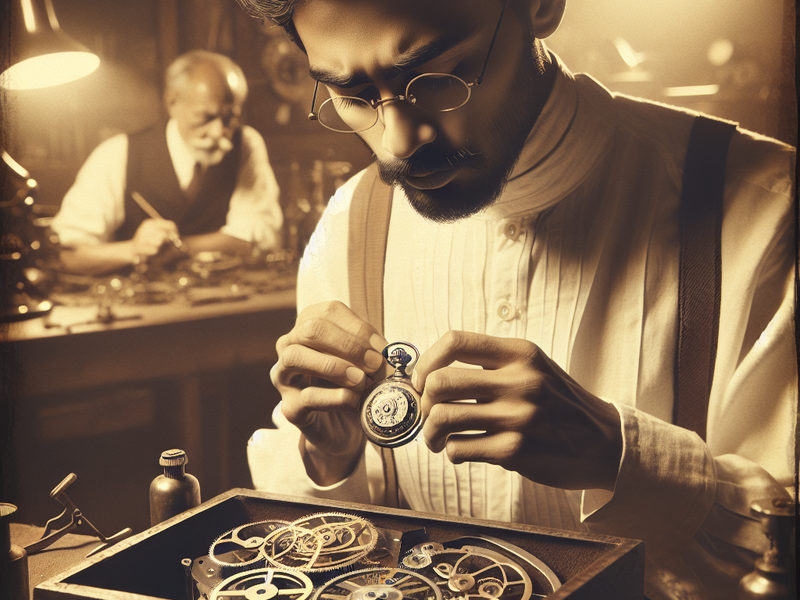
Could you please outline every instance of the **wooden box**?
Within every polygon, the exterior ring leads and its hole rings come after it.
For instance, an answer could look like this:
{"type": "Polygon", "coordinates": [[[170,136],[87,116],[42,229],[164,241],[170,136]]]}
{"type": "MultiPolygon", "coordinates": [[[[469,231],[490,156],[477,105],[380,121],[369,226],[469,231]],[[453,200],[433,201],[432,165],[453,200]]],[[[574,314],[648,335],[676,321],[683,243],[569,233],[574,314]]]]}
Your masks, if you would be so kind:
{"type": "Polygon", "coordinates": [[[34,591],[34,600],[98,599],[103,600],[187,600],[186,579],[182,559],[203,557],[216,537],[242,524],[268,520],[291,521],[318,512],[343,512],[367,519],[378,528],[403,533],[424,529],[430,540],[442,543],[465,536],[490,536],[514,545],[542,560],[561,580],[562,586],[547,597],[551,599],[590,600],[643,600],[644,544],[638,541],[519,525],[349,503],[273,495],[245,489],[235,489],[216,497],[187,512],[116,544],[37,586],[34,591]]]}

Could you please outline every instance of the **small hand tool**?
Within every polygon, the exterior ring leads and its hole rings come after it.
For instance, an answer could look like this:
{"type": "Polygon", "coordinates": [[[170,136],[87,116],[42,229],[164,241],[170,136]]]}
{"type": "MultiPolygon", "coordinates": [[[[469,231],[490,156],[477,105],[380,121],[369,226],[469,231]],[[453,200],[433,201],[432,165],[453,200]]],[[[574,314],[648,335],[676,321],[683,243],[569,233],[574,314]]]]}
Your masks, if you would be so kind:
{"type": "Polygon", "coordinates": [[[82,513],[80,509],[75,505],[67,495],[65,490],[78,479],[76,474],[71,473],[51,491],[50,497],[55,499],[65,507],[62,513],[46,522],[44,533],[40,539],[25,547],[26,552],[30,555],[42,550],[68,533],[73,532],[100,538],[101,544],[86,555],[91,556],[103,549],[129,536],[132,532],[131,528],[126,528],[109,537],[104,536],[82,513]],[[64,522],[66,516],[70,521],[63,526],[57,529],[59,521],[64,522]]]}
{"type": "MultiPolygon", "coordinates": [[[[164,220],[162,216],[158,212],[138,191],[132,191],[131,195],[134,200],[151,218],[164,220]]],[[[169,240],[177,249],[182,249],[182,240],[177,236],[172,236],[169,240]]]]}

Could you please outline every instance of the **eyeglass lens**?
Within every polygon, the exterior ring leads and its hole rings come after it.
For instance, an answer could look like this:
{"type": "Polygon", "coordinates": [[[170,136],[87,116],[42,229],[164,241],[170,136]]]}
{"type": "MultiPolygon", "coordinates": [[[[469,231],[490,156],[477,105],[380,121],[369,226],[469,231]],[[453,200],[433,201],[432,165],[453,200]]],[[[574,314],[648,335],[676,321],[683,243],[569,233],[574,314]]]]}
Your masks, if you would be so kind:
{"type": "MultiPolygon", "coordinates": [[[[423,110],[442,112],[453,110],[462,106],[468,101],[471,91],[468,84],[454,75],[433,73],[420,75],[411,81],[406,90],[406,101],[423,110]]],[[[323,103],[319,110],[318,118],[323,125],[335,131],[363,131],[370,128],[377,122],[378,116],[377,110],[367,101],[359,98],[334,96],[323,103]]]]}
{"type": "Polygon", "coordinates": [[[377,122],[378,114],[369,103],[361,99],[353,97],[338,97],[334,96],[320,106],[318,117],[320,123],[326,127],[335,131],[362,131],[371,127],[377,122]]]}
{"type": "Polygon", "coordinates": [[[447,74],[425,74],[414,79],[409,85],[407,91],[408,101],[416,106],[425,110],[436,111],[448,111],[458,108],[466,103],[470,95],[470,88],[464,81],[455,76],[447,74]]]}

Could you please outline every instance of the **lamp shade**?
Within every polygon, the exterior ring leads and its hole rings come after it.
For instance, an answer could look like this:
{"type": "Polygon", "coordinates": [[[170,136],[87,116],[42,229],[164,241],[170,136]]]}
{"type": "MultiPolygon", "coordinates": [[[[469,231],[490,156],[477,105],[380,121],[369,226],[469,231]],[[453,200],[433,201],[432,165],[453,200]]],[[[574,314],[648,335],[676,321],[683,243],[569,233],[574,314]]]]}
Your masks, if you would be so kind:
{"type": "Polygon", "coordinates": [[[12,90],[41,88],[56,85],[77,79],[92,73],[99,65],[99,58],[82,45],[61,30],[53,8],[51,0],[11,0],[8,7],[9,23],[8,63],[4,65],[5,69],[0,76],[0,87],[12,90]]]}

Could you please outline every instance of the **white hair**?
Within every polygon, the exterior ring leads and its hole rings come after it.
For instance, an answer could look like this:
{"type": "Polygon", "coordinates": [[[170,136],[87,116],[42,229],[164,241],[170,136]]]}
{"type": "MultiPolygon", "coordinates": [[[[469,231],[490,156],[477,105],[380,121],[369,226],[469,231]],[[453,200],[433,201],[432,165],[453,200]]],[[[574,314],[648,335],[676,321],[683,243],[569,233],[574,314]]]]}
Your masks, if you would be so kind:
{"type": "Polygon", "coordinates": [[[244,102],[248,92],[248,86],[242,69],[231,59],[224,55],[204,50],[192,50],[180,56],[171,63],[165,73],[164,83],[165,87],[165,95],[173,92],[180,94],[192,80],[193,76],[199,67],[209,65],[214,67],[225,80],[235,99],[240,104],[244,102]]]}

